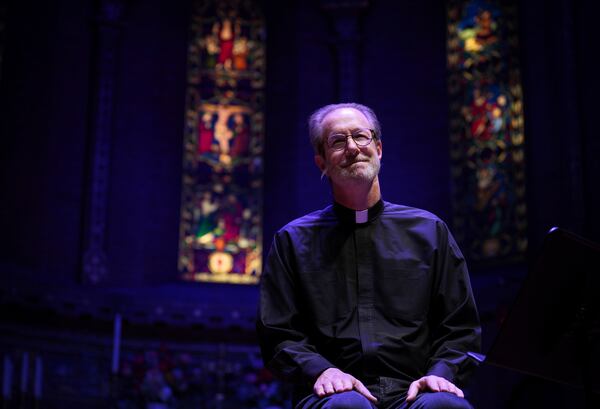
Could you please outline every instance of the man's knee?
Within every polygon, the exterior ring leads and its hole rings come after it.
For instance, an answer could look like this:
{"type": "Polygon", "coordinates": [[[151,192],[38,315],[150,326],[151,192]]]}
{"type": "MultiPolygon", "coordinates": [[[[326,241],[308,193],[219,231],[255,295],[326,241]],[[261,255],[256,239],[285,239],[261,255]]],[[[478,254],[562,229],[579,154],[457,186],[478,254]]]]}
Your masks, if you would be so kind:
{"type": "Polygon", "coordinates": [[[337,393],[329,396],[329,400],[323,407],[323,409],[372,409],[373,407],[365,396],[355,391],[346,391],[348,392],[337,393]]]}
{"type": "Polygon", "coordinates": [[[367,398],[361,394],[355,391],[348,391],[331,395],[322,399],[326,401],[322,407],[322,409],[374,409],[367,398]]]}
{"type": "Polygon", "coordinates": [[[465,399],[448,392],[428,392],[419,394],[413,405],[411,405],[411,409],[473,409],[470,403],[465,399]]]}

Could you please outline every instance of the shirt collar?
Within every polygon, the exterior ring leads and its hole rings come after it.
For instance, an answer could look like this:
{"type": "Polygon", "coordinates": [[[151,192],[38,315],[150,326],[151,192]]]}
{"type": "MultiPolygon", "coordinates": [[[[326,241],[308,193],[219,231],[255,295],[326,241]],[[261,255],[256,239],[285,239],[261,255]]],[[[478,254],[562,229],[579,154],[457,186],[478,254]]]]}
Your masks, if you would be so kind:
{"type": "Polygon", "coordinates": [[[372,221],[378,217],[381,213],[384,207],[382,198],[371,207],[367,209],[363,210],[356,210],[348,208],[334,201],[333,207],[334,211],[339,219],[345,223],[358,224],[364,224],[372,221]]]}

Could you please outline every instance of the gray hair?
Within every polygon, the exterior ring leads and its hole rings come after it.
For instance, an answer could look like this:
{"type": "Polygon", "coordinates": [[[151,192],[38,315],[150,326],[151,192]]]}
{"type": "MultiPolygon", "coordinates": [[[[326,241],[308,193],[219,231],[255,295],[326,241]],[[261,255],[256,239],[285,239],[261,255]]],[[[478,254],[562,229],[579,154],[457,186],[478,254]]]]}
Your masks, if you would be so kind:
{"type": "Polygon", "coordinates": [[[370,122],[375,134],[376,139],[381,140],[381,126],[373,110],[370,108],[364,105],[356,103],[339,103],[324,106],[313,112],[308,121],[310,141],[313,147],[315,154],[323,155],[323,128],[322,123],[324,118],[330,113],[338,109],[345,108],[352,108],[362,113],[368,120],[370,122]]]}

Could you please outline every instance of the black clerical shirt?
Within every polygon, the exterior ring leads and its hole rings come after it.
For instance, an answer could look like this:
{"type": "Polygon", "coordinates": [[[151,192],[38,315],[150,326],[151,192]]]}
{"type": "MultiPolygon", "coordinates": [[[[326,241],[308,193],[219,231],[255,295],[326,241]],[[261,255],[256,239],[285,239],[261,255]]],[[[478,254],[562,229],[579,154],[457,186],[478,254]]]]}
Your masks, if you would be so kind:
{"type": "Polygon", "coordinates": [[[336,204],[293,221],[276,233],[261,280],[260,303],[257,327],[263,358],[269,368],[282,377],[304,384],[308,393],[319,374],[329,367],[336,367],[367,384],[377,383],[382,378],[396,380],[399,389],[406,389],[412,381],[426,375],[438,375],[460,385],[464,375],[465,353],[469,351],[480,352],[480,326],[464,258],[444,222],[429,212],[413,208],[380,201],[363,214],[336,204]]]}

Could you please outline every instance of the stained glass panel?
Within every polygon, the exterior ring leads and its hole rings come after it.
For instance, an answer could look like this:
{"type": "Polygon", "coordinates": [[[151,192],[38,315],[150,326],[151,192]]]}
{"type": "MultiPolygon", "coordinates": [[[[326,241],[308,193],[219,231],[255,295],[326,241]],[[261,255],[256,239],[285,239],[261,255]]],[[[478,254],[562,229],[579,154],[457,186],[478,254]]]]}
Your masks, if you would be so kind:
{"type": "Polygon", "coordinates": [[[450,107],[450,126],[452,173],[454,185],[454,211],[455,233],[469,259],[477,261],[521,257],[527,248],[526,229],[525,178],[525,166],[522,93],[517,53],[516,11],[514,2],[494,0],[452,0],[448,6],[448,55],[450,107]]]}
{"type": "Polygon", "coordinates": [[[179,254],[179,270],[183,280],[251,284],[258,282],[261,269],[262,255],[261,209],[264,120],[265,45],[264,20],[255,1],[195,1],[193,12],[188,53],[188,72],[183,165],[183,186],[179,254]]]}

